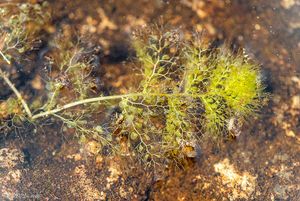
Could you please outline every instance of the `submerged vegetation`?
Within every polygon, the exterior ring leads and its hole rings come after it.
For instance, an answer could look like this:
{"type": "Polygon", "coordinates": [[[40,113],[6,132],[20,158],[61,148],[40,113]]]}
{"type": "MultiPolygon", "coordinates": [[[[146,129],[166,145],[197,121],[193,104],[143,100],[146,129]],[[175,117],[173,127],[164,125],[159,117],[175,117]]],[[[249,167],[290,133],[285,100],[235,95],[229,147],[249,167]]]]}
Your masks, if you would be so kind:
{"type": "Polygon", "coordinates": [[[0,129],[4,130],[14,125],[11,120],[17,117],[20,122],[29,122],[37,125],[44,119],[61,120],[65,126],[64,130],[77,133],[82,142],[89,138],[93,138],[101,145],[103,153],[132,153],[148,164],[161,164],[173,160],[180,161],[187,157],[196,157],[198,151],[201,138],[206,137],[213,139],[231,136],[238,136],[241,131],[241,125],[248,117],[254,114],[261,105],[264,97],[263,88],[260,78],[259,67],[241,53],[233,54],[225,47],[217,49],[210,49],[195,37],[190,40],[185,40],[178,30],[165,30],[155,27],[146,28],[141,31],[134,33],[132,45],[136,53],[136,61],[141,72],[139,85],[129,93],[125,94],[105,96],[98,91],[96,82],[92,74],[93,70],[91,51],[85,50],[82,44],[57,39],[50,44],[53,51],[53,59],[47,61],[50,69],[47,76],[46,93],[42,99],[36,97],[37,101],[27,102],[11,81],[5,67],[13,65],[11,61],[15,54],[9,50],[11,46],[21,54],[27,51],[30,46],[30,42],[39,30],[32,32],[28,25],[31,21],[40,25],[40,21],[48,20],[48,14],[41,14],[41,7],[35,5],[21,4],[14,8],[13,16],[9,16],[6,8],[1,8],[1,22],[9,22],[1,24],[0,28],[2,35],[0,52],[2,60],[0,72],[0,76],[15,94],[16,98],[11,97],[0,103],[0,129]],[[113,121],[102,125],[99,116],[109,119],[114,116],[113,121]],[[19,17],[24,14],[29,17],[19,17]],[[21,9],[26,8],[26,13],[21,9]]]}

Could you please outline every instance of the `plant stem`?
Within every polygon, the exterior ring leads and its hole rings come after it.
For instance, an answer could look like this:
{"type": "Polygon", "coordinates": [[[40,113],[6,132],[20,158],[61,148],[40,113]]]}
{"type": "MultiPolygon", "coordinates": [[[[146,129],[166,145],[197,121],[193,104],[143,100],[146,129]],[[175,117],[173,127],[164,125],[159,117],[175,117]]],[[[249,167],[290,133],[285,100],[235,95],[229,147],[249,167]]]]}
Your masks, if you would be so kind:
{"type": "MultiPolygon", "coordinates": [[[[154,93],[148,93],[150,94],[144,93],[129,93],[131,94],[116,95],[108,96],[104,96],[92,98],[90,98],[69,103],[51,110],[43,112],[37,114],[32,116],[31,119],[34,120],[43,117],[55,114],[66,109],[80,105],[86,104],[89,103],[105,101],[110,100],[114,100],[126,98],[131,97],[140,97],[145,96],[143,97],[150,96],[171,97],[186,96],[193,97],[192,95],[191,94],[181,93],[174,94],[154,93]]],[[[196,95],[198,96],[194,96],[195,98],[199,98],[203,96],[200,95],[196,95]]]]}
{"type": "MultiPolygon", "coordinates": [[[[0,68],[0,77],[2,77],[7,84],[13,92],[14,92],[18,99],[21,103],[27,114],[30,119],[32,116],[31,110],[29,108],[26,102],[23,98],[19,91],[16,89],[14,85],[9,79],[5,72],[3,72],[0,68]]],[[[3,51],[0,51],[0,54],[7,63],[8,64],[10,65],[11,63],[9,59],[1,52],[3,51]]]]}
{"type": "Polygon", "coordinates": [[[3,2],[5,3],[0,3],[0,7],[13,6],[17,5],[17,3],[9,2],[3,2]]]}
{"type": "Polygon", "coordinates": [[[2,77],[7,84],[13,92],[14,92],[18,99],[21,103],[27,114],[30,119],[32,116],[31,110],[29,108],[26,102],[23,98],[19,91],[15,88],[14,84],[10,81],[6,74],[0,69],[0,77],[2,77]]]}
{"type": "Polygon", "coordinates": [[[66,109],[80,105],[82,105],[88,103],[103,101],[108,100],[120,99],[128,97],[140,96],[143,94],[127,94],[123,95],[116,95],[100,97],[91,98],[77,101],[69,103],[51,110],[43,112],[40,113],[32,116],[32,120],[38,119],[38,118],[54,114],[66,109]]]}
{"type": "Polygon", "coordinates": [[[1,52],[3,51],[0,51],[0,54],[5,61],[6,62],[10,65],[11,63],[9,59],[1,52]]]}

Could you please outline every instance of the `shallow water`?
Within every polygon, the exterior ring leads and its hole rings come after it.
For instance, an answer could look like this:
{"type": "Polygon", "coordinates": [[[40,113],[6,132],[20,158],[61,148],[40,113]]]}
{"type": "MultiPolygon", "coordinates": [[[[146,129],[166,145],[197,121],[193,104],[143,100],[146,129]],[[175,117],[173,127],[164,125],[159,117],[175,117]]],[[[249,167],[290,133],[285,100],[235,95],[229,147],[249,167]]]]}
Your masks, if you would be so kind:
{"type": "MultiPolygon", "coordinates": [[[[93,142],[82,147],[71,133],[62,133],[60,128],[52,125],[37,129],[37,133],[14,133],[1,141],[0,150],[11,153],[17,157],[15,166],[2,166],[4,160],[8,160],[7,155],[0,152],[0,199],[30,200],[34,199],[51,200],[197,200],[300,200],[300,145],[300,108],[298,99],[300,95],[300,2],[291,0],[245,1],[187,1],[134,1],[130,0],[118,1],[75,0],[71,1],[49,1],[53,14],[53,22],[55,30],[60,31],[68,37],[74,33],[86,35],[93,45],[99,45],[104,49],[100,67],[104,69],[104,85],[103,90],[121,92],[134,83],[128,75],[132,66],[123,63],[131,53],[128,48],[132,31],[137,27],[146,24],[162,21],[172,27],[180,27],[185,35],[195,30],[203,33],[204,40],[212,41],[216,44],[229,43],[234,51],[243,47],[246,53],[261,65],[263,78],[271,95],[269,103],[261,111],[259,116],[251,120],[244,126],[242,134],[235,139],[217,144],[205,143],[201,146],[201,156],[187,165],[184,169],[169,167],[164,170],[152,168],[146,170],[132,159],[124,159],[117,157],[96,156],[92,154],[93,142]]],[[[18,88],[28,90],[29,81],[18,88]]],[[[34,72],[41,73],[41,69],[37,66],[34,72]]]]}

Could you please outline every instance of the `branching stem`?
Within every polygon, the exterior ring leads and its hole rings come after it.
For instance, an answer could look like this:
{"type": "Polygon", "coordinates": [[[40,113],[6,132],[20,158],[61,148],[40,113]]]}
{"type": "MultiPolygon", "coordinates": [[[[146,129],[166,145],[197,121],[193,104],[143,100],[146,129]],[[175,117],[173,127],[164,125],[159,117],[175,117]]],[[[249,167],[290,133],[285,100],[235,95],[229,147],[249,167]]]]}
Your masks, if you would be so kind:
{"type": "MultiPolygon", "coordinates": [[[[71,108],[76,106],[85,104],[89,103],[105,101],[110,100],[116,100],[131,97],[143,97],[148,96],[167,97],[180,97],[187,96],[191,97],[192,96],[191,94],[181,93],[174,94],[156,93],[147,93],[149,94],[143,93],[129,93],[131,94],[116,95],[108,96],[104,96],[92,98],[90,98],[69,103],[51,110],[43,112],[37,114],[32,116],[31,119],[34,120],[39,118],[44,117],[55,114],[66,109],[71,108]]],[[[202,97],[201,95],[197,95],[196,98],[200,98],[202,97]]]]}
{"type": "MultiPolygon", "coordinates": [[[[25,111],[29,118],[33,117],[32,116],[31,110],[29,108],[26,102],[23,98],[19,91],[16,89],[14,85],[9,79],[5,72],[3,72],[0,68],[0,77],[4,78],[3,79],[7,84],[13,92],[14,92],[18,99],[21,103],[25,111]]],[[[1,52],[3,51],[0,51],[0,54],[6,62],[10,65],[11,63],[9,59],[1,52]]]]}
{"type": "MultiPolygon", "coordinates": [[[[90,98],[69,103],[57,108],[43,112],[33,115],[26,102],[23,98],[19,91],[15,88],[14,84],[10,81],[5,72],[3,72],[0,68],[0,75],[15,94],[21,103],[28,117],[32,120],[33,120],[55,114],[66,109],[74,107],[79,105],[83,105],[89,103],[105,101],[110,100],[116,100],[131,97],[155,96],[162,97],[169,97],[188,96],[192,96],[191,94],[181,93],[174,94],[156,93],[133,93],[120,95],[104,96],[92,98],[90,98]]],[[[0,50],[0,54],[9,65],[11,63],[10,62],[0,50]]],[[[197,97],[200,98],[199,94],[197,97]]]]}
{"type": "Polygon", "coordinates": [[[19,91],[15,88],[14,84],[10,81],[6,74],[0,69],[0,77],[4,78],[3,79],[7,84],[13,92],[14,92],[18,99],[21,103],[25,111],[29,118],[33,117],[32,116],[31,110],[29,108],[26,102],[23,98],[19,91]]]}

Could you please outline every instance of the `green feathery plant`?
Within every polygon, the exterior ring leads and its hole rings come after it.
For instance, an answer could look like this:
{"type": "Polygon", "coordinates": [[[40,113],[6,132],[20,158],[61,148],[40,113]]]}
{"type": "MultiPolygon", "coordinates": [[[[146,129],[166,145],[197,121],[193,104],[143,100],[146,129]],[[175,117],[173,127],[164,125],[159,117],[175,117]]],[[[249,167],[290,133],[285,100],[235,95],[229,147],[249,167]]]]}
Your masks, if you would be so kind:
{"type": "MultiPolygon", "coordinates": [[[[98,141],[105,152],[112,151],[124,152],[124,145],[134,153],[144,162],[150,164],[160,164],[166,162],[170,159],[181,160],[185,157],[196,157],[200,140],[204,135],[213,138],[240,135],[240,127],[247,118],[255,113],[262,104],[261,100],[265,96],[261,82],[258,66],[252,62],[241,53],[234,55],[225,48],[212,50],[205,47],[194,37],[191,42],[184,40],[177,29],[168,31],[151,27],[135,33],[133,40],[133,47],[136,52],[136,58],[141,70],[140,83],[132,92],[125,94],[105,96],[101,94],[95,95],[95,84],[91,75],[93,69],[89,57],[89,52],[80,46],[60,40],[55,41],[52,46],[53,52],[53,59],[50,63],[54,70],[49,75],[47,86],[47,98],[39,108],[34,108],[26,102],[21,94],[14,86],[5,70],[1,67],[0,76],[16,95],[18,104],[10,99],[0,105],[6,112],[0,112],[0,119],[8,119],[15,115],[21,115],[31,122],[39,122],[39,120],[51,117],[61,120],[67,129],[74,130],[83,142],[88,136],[98,141]],[[118,106],[122,112],[117,114],[114,123],[100,124],[102,118],[109,118],[106,114],[111,108],[118,106]],[[19,108],[14,110],[10,107],[19,108]]],[[[1,40],[1,56],[8,66],[13,55],[8,50],[12,41],[23,41],[21,47],[26,47],[27,41],[32,35],[27,30],[27,20],[16,23],[21,33],[7,39],[1,40]]],[[[19,15],[7,16],[6,9],[2,8],[1,13],[6,13],[0,17],[3,22],[9,19],[18,19],[23,13],[21,8],[19,15]]],[[[4,26],[10,28],[15,27],[15,22],[4,26]]],[[[2,26],[0,30],[5,33],[6,28],[2,26]]],[[[31,8],[37,8],[37,6],[26,5],[31,8]]],[[[32,10],[25,15],[30,16],[32,10]]],[[[37,9],[37,14],[41,11],[37,9]]],[[[9,36],[9,31],[5,36],[9,36]]],[[[21,48],[21,52],[26,51],[21,48]]]]}

